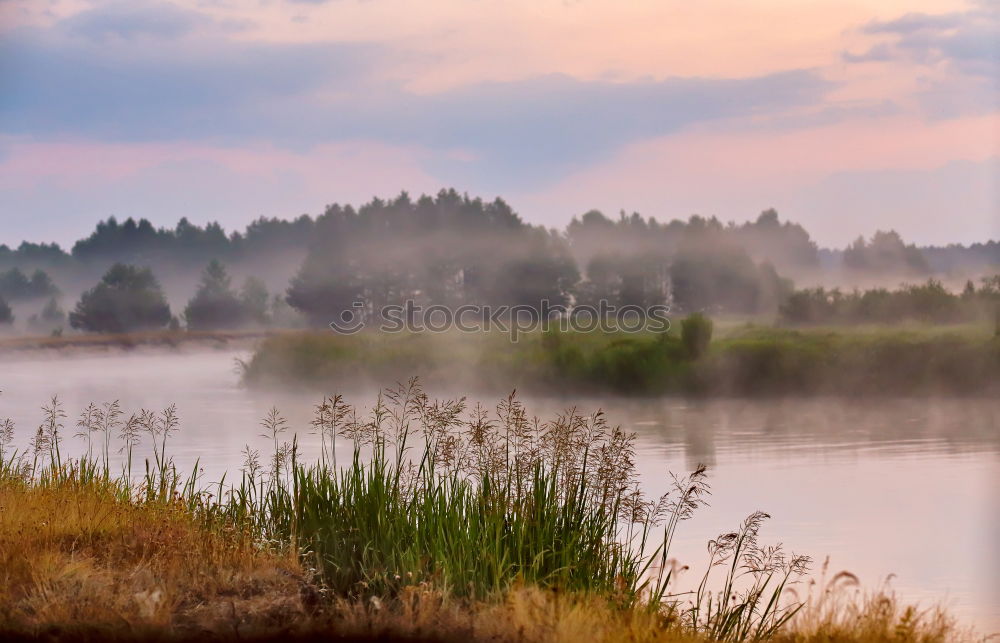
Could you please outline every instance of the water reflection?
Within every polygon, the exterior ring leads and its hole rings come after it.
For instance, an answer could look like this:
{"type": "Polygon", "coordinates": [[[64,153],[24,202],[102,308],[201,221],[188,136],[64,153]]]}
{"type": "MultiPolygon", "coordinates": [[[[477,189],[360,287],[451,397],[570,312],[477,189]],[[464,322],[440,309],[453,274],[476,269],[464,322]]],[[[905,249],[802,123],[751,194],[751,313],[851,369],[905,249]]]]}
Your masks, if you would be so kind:
{"type": "MultiPolygon", "coordinates": [[[[613,419],[652,441],[683,448],[689,469],[698,463],[715,464],[720,451],[730,450],[754,455],[792,449],[801,455],[808,453],[841,454],[864,451],[906,455],[1000,452],[1000,403],[990,399],[931,399],[847,400],[839,398],[806,399],[750,400],[704,400],[698,401],[609,399],[588,401],[590,407],[600,406],[613,414],[613,419]]],[[[558,408],[566,402],[533,399],[533,408],[558,408]]],[[[589,405],[578,401],[575,405],[582,407],[589,405]]]]}

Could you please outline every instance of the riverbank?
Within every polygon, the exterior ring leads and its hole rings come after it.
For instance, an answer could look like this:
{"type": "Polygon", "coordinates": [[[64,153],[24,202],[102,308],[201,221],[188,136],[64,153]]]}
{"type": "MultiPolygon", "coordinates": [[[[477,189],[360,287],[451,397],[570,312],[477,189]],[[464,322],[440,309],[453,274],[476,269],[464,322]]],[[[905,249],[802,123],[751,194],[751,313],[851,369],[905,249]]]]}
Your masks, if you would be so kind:
{"type": "Polygon", "coordinates": [[[291,385],[316,390],[347,389],[419,375],[428,384],[453,388],[458,385],[495,393],[513,388],[539,394],[584,394],[724,396],[838,395],[988,395],[994,393],[1000,380],[1000,340],[988,326],[943,326],[786,329],[747,324],[727,328],[699,354],[694,354],[679,332],[651,334],[548,332],[526,333],[516,343],[501,333],[434,333],[338,335],[330,332],[294,332],[265,338],[244,366],[244,381],[251,386],[291,385]]]}
{"type": "Polygon", "coordinates": [[[76,333],[37,336],[29,335],[0,336],[0,354],[22,354],[34,352],[45,354],[58,354],[100,352],[115,350],[130,350],[139,348],[160,349],[195,348],[251,348],[257,341],[288,331],[272,330],[192,331],[182,330],[163,330],[114,334],[76,333]]]}

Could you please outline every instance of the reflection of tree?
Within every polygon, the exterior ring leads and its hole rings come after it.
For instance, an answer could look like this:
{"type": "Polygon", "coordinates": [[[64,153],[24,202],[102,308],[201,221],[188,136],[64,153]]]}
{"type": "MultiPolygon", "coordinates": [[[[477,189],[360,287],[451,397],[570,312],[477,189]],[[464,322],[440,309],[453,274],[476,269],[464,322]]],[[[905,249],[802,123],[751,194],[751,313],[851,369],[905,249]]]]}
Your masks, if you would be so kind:
{"type": "MultiPolygon", "coordinates": [[[[644,440],[683,450],[686,468],[691,470],[699,464],[717,467],[719,449],[745,461],[785,454],[792,459],[813,454],[851,456],[877,451],[880,457],[912,457],[914,453],[927,450],[938,453],[965,453],[985,449],[1000,453],[1000,402],[980,399],[971,401],[955,399],[925,400],[846,400],[823,399],[751,400],[687,400],[606,401],[603,406],[611,423],[620,423],[644,440]]],[[[595,401],[588,400],[586,406],[595,406],[595,401]]]]}
{"type": "Polygon", "coordinates": [[[641,438],[660,443],[668,447],[679,447],[683,450],[686,470],[692,471],[702,464],[712,467],[717,463],[716,450],[717,432],[720,425],[720,415],[717,402],[692,400],[635,400],[627,402],[611,402],[605,408],[611,422],[622,421],[629,430],[637,432],[641,438]]]}
{"type": "Polygon", "coordinates": [[[685,465],[688,470],[693,470],[702,464],[712,468],[717,464],[716,451],[716,425],[709,414],[698,409],[693,412],[685,412],[681,419],[681,425],[683,429],[684,441],[685,465]]]}

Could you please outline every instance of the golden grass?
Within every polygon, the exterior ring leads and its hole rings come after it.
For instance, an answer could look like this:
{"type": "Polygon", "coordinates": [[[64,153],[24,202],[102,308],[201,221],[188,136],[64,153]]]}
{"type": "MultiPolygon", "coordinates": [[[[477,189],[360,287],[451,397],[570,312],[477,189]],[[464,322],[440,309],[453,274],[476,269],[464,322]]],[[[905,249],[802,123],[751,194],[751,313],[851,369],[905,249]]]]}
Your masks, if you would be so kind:
{"type": "MultiPolygon", "coordinates": [[[[525,587],[510,592],[503,601],[468,608],[444,601],[439,594],[427,588],[410,588],[393,608],[375,603],[341,602],[333,610],[328,631],[351,637],[422,639],[428,638],[450,641],[491,641],[527,643],[580,643],[586,641],[598,643],[700,643],[709,639],[691,634],[662,616],[643,609],[621,609],[598,597],[567,594],[525,587]]],[[[961,631],[942,611],[932,610],[922,613],[911,607],[902,608],[893,597],[878,593],[857,599],[850,593],[844,593],[839,600],[828,599],[807,607],[793,627],[771,640],[777,643],[937,643],[977,640],[973,633],[961,631]]]]}
{"type": "Polygon", "coordinates": [[[254,631],[285,628],[301,615],[299,568],[291,558],[263,551],[239,533],[220,533],[202,526],[184,508],[173,504],[141,504],[121,500],[113,487],[94,483],[56,482],[45,486],[10,483],[0,484],[0,630],[42,636],[56,628],[66,633],[91,630],[136,634],[166,629],[175,633],[207,631],[230,635],[244,629],[254,631]]]}

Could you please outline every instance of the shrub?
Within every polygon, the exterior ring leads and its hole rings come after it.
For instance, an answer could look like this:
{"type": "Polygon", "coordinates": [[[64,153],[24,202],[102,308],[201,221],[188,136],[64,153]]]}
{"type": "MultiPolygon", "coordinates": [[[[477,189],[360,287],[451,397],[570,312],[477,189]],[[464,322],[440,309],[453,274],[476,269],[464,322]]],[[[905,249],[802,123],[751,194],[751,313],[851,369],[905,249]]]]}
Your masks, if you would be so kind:
{"type": "Polygon", "coordinates": [[[69,314],[70,324],[73,328],[96,332],[125,332],[138,330],[163,328],[170,320],[170,310],[159,283],[150,269],[116,263],[104,276],[99,284],[83,294],[74,311],[69,314]]]}
{"type": "Polygon", "coordinates": [[[693,359],[698,359],[706,352],[712,337],[713,327],[713,322],[701,313],[694,313],[682,320],[681,336],[682,342],[689,356],[693,359]]]}

